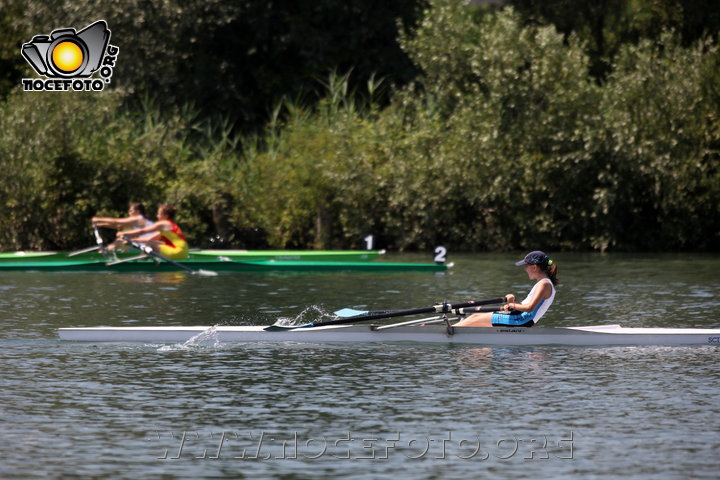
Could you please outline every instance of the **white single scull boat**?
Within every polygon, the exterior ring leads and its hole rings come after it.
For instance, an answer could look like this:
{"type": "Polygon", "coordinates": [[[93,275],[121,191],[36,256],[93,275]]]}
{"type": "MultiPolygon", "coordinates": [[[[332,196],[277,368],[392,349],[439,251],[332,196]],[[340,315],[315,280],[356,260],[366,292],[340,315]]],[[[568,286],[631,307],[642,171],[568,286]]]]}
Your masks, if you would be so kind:
{"type": "Polygon", "coordinates": [[[455,327],[449,328],[445,325],[414,325],[393,327],[372,325],[334,325],[271,331],[267,331],[264,326],[215,326],[117,327],[74,328],[59,328],[59,335],[62,340],[93,342],[139,342],[151,344],[164,343],[184,343],[200,335],[211,334],[219,343],[276,342],[328,343],[349,342],[405,342],[450,343],[511,346],[538,345],[596,346],[607,345],[709,345],[720,346],[720,329],[666,328],[626,328],[618,325],[571,327],[543,327],[521,328],[499,327],[455,327]]]}

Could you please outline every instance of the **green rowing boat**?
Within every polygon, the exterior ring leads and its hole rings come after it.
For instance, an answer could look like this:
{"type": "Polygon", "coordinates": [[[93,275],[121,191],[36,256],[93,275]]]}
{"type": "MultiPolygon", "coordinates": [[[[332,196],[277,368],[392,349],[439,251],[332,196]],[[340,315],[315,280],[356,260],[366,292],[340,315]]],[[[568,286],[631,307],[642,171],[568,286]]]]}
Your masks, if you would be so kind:
{"type": "Polygon", "coordinates": [[[374,260],[386,252],[382,250],[281,250],[196,250],[190,252],[191,258],[201,258],[203,259],[225,257],[234,260],[246,261],[251,260],[316,261],[340,261],[361,262],[374,260]]]}
{"type": "MultiPolygon", "coordinates": [[[[203,270],[219,272],[274,272],[278,271],[317,272],[361,271],[372,272],[425,271],[445,271],[449,266],[445,264],[427,263],[364,262],[341,261],[283,260],[238,260],[227,257],[202,259],[197,257],[176,263],[196,271],[203,270]]],[[[155,272],[178,271],[177,267],[171,263],[154,261],[150,259],[122,261],[118,263],[109,263],[103,259],[97,260],[66,258],[61,260],[53,260],[49,261],[33,259],[25,261],[0,262],[0,271],[63,272],[67,271],[88,272],[106,271],[111,272],[155,272]]]]}
{"type": "MultiPolygon", "coordinates": [[[[228,260],[246,261],[267,260],[298,261],[324,261],[365,262],[377,259],[385,251],[371,250],[201,250],[191,250],[189,260],[201,260],[205,261],[228,260]]],[[[96,250],[70,255],[73,252],[53,251],[34,251],[0,252],[0,268],[6,263],[49,262],[67,262],[72,256],[72,260],[95,261],[105,261],[101,254],[96,250]]],[[[137,251],[118,253],[118,258],[121,260],[137,256],[137,251]]]]}

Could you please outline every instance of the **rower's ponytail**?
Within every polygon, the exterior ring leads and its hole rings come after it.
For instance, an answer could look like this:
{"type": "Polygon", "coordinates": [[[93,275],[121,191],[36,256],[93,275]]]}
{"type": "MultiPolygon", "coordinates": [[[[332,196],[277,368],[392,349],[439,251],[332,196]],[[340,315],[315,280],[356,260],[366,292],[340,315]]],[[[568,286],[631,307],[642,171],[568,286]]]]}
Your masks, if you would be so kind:
{"type": "Polygon", "coordinates": [[[558,285],[559,281],[557,277],[557,265],[553,260],[549,260],[547,265],[542,270],[547,274],[553,285],[558,285]]]}

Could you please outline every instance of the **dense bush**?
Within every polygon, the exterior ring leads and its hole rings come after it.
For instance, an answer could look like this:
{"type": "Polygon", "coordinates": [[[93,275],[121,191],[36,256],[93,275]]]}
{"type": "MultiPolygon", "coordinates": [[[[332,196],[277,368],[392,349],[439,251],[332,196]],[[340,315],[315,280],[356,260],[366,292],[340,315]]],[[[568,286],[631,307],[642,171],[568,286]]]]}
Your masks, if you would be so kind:
{"type": "Polygon", "coordinates": [[[673,33],[622,48],[613,72],[602,87],[588,75],[589,63],[583,44],[573,37],[565,39],[551,27],[525,27],[513,11],[473,18],[470,11],[451,2],[436,2],[434,13],[426,16],[416,35],[403,39],[403,46],[424,74],[420,82],[395,94],[391,106],[381,110],[321,106],[312,112],[295,108],[267,152],[247,158],[250,163],[268,174],[255,184],[261,189],[243,202],[259,204],[262,214],[252,219],[281,234],[273,238],[281,244],[310,245],[316,242],[347,247],[369,230],[381,234],[389,246],[400,248],[428,248],[440,242],[464,249],[564,248],[571,249],[716,249],[718,245],[720,191],[718,187],[718,49],[710,40],[683,48],[673,33]],[[315,228],[324,223],[323,233],[315,228]]]}
{"type": "Polygon", "coordinates": [[[604,135],[600,138],[602,167],[598,173],[595,196],[598,208],[598,235],[604,235],[607,243],[628,248],[660,249],[665,248],[717,248],[720,244],[720,192],[718,188],[720,177],[720,105],[718,91],[720,50],[711,41],[699,42],[688,48],[683,48],[674,34],[666,33],[656,42],[642,41],[638,46],[628,45],[622,49],[613,74],[604,89],[600,109],[603,113],[604,135]]]}
{"type": "Polygon", "coordinates": [[[122,98],[119,92],[88,95],[73,93],[36,95],[14,92],[3,106],[0,117],[0,157],[2,161],[2,179],[0,183],[0,204],[3,208],[0,218],[0,242],[4,249],[35,248],[66,248],[75,247],[90,240],[89,219],[96,214],[125,214],[129,201],[142,201],[152,205],[178,199],[169,188],[177,174],[177,166],[189,160],[189,150],[185,142],[187,115],[165,116],[160,120],[152,111],[133,113],[123,111],[120,104],[122,98]]]}
{"type": "Polygon", "coordinates": [[[397,84],[407,83],[416,73],[396,41],[397,32],[413,26],[423,0],[395,0],[388,2],[357,0],[350,2],[331,0],[245,0],[241,2],[224,0],[126,0],[119,4],[114,0],[92,0],[84,1],[0,0],[0,98],[4,97],[7,87],[18,83],[20,76],[30,74],[30,69],[19,54],[20,42],[29,41],[34,35],[50,33],[53,29],[70,26],[81,28],[99,19],[107,20],[112,33],[111,43],[120,47],[120,54],[112,82],[127,88],[132,102],[151,92],[162,109],[193,102],[204,118],[219,114],[231,117],[237,129],[248,132],[260,131],[274,103],[285,95],[293,98],[300,95],[315,99],[320,88],[316,80],[335,68],[345,71],[352,68],[357,82],[364,82],[374,74],[389,77],[397,84]]]}
{"type": "Polygon", "coordinates": [[[240,246],[249,243],[242,233],[260,228],[274,247],[360,248],[364,235],[374,233],[383,247],[425,250],[439,243],[463,250],[554,249],[651,249],[720,249],[720,51],[710,36],[694,42],[669,30],[653,38],[618,45],[601,80],[593,72],[594,58],[583,36],[559,31],[552,25],[531,22],[513,10],[472,9],[457,1],[435,0],[413,34],[401,34],[398,42],[421,76],[401,89],[378,77],[346,73],[326,76],[323,97],[318,103],[291,96],[276,104],[266,127],[257,135],[238,135],[231,115],[210,121],[193,109],[127,100],[138,92],[111,91],[100,94],[46,94],[11,92],[0,108],[0,249],[79,247],[89,242],[88,219],[95,213],[121,214],[130,200],[152,205],[171,201],[180,207],[179,220],[196,246],[205,245],[216,232],[240,246]]]}

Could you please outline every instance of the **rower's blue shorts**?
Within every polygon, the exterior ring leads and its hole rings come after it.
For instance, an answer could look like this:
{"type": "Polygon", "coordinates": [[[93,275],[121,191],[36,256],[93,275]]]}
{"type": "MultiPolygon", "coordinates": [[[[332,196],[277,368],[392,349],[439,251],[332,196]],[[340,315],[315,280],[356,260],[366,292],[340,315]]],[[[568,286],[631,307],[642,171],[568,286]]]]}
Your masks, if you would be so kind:
{"type": "Polygon", "coordinates": [[[498,312],[492,314],[491,321],[493,326],[504,327],[502,326],[523,327],[531,327],[534,325],[534,321],[529,313],[517,314],[496,313],[498,312]]]}

